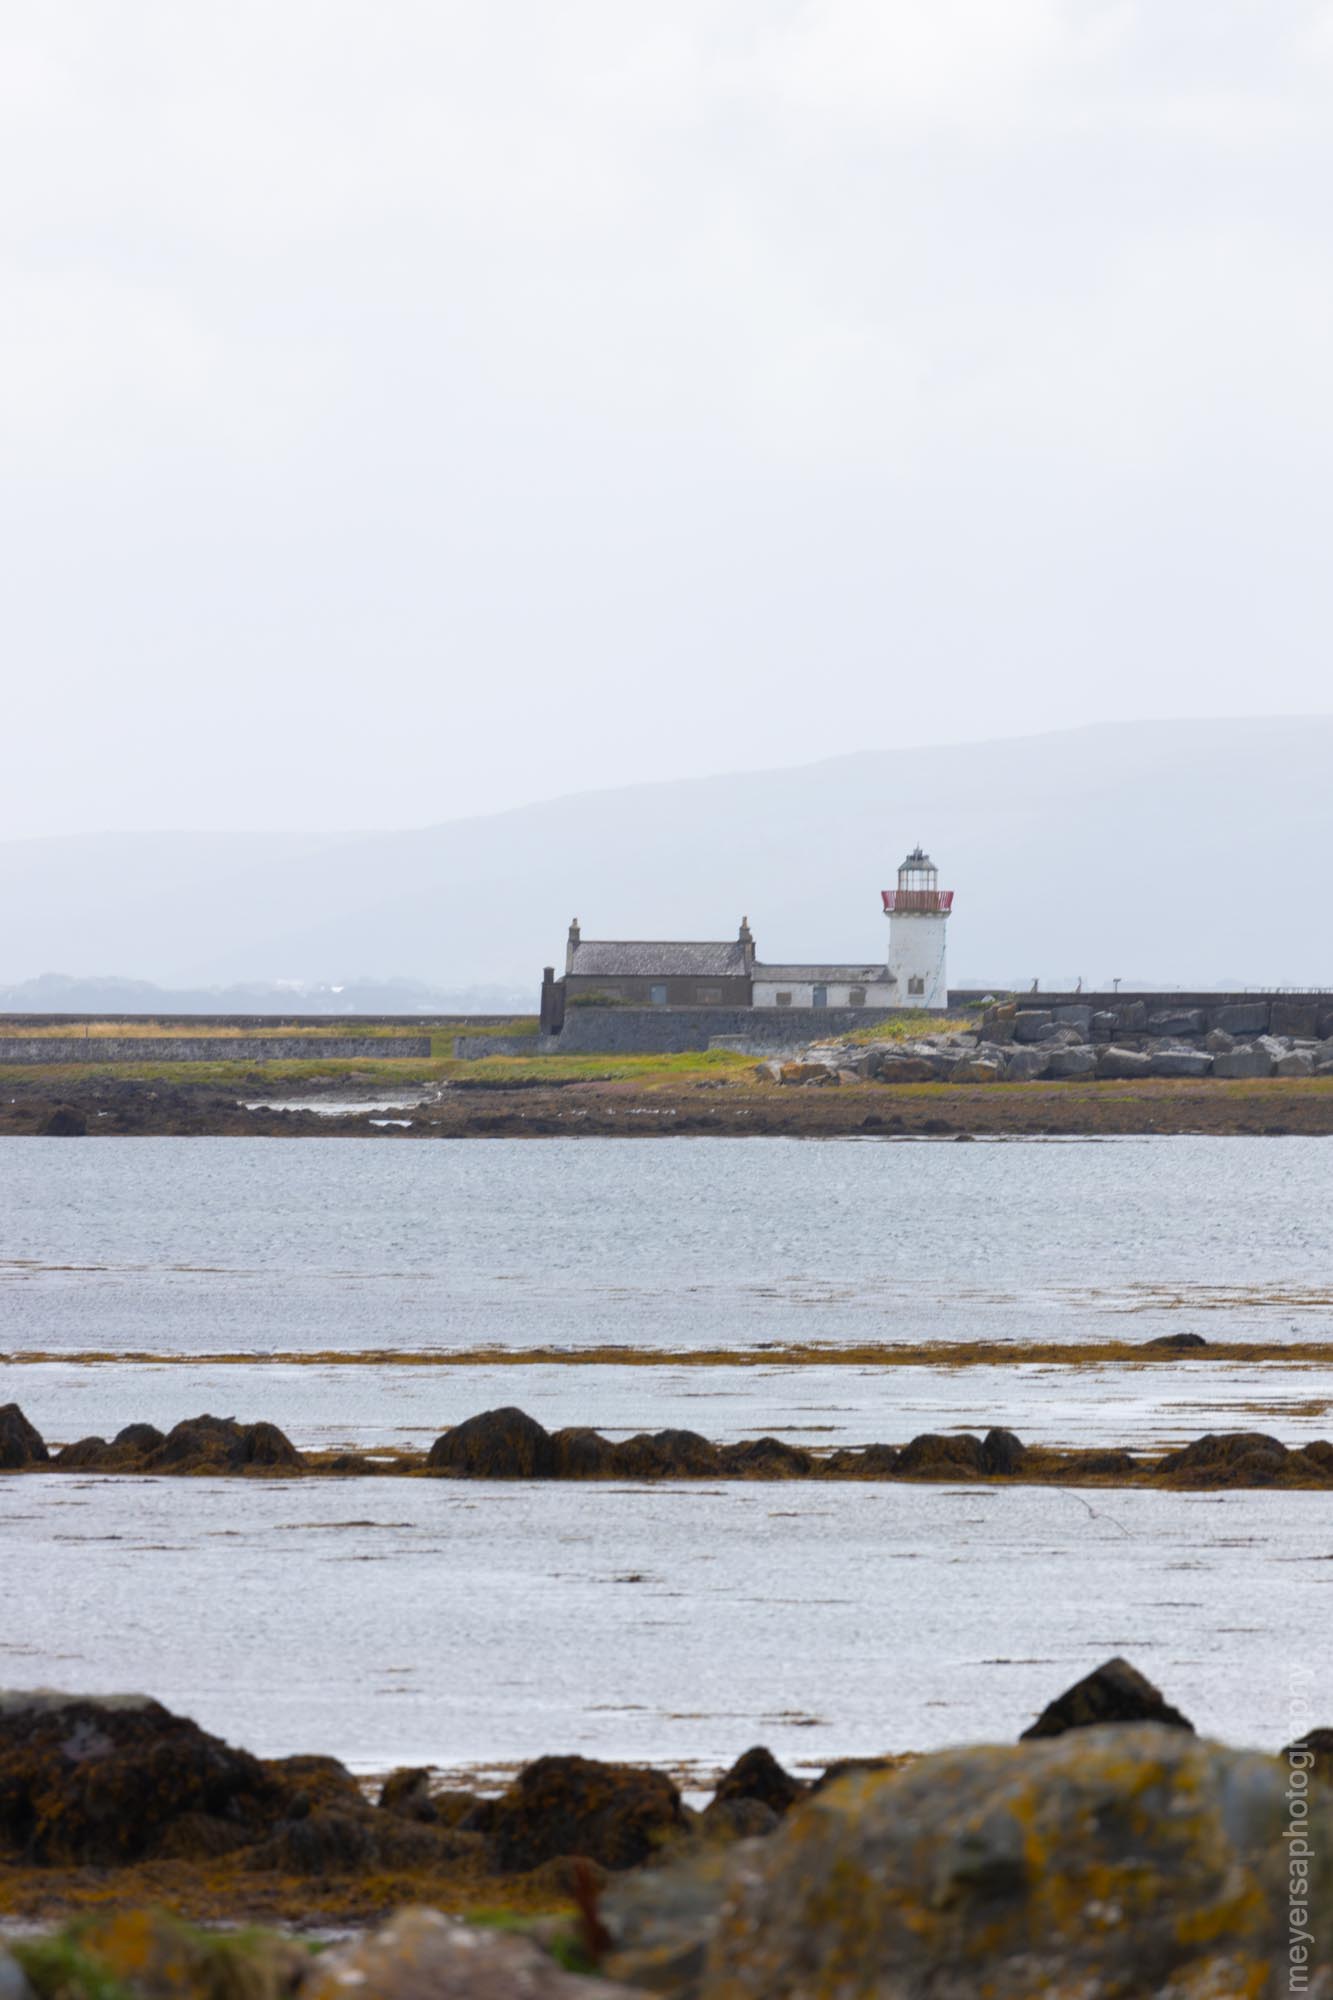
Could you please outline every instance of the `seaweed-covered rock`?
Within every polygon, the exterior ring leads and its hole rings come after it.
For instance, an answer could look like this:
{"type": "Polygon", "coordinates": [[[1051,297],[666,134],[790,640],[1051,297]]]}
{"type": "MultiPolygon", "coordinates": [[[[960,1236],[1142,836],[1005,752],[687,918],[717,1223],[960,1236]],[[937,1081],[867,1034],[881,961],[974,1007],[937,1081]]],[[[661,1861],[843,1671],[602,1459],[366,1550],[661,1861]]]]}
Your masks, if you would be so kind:
{"type": "Polygon", "coordinates": [[[807,1477],[814,1468],[814,1460],[809,1452],[770,1436],[719,1446],[718,1455],[722,1469],[728,1476],[767,1479],[807,1477]]]}
{"type": "Polygon", "coordinates": [[[319,1955],[300,1987],[301,2000],[346,2000],[350,1993],[361,1993],[371,2000],[635,2000],[628,1988],[566,1972],[530,1939],[505,1932],[466,1925],[431,1908],[401,1910],[379,1929],[319,1955]]]}
{"type": "MultiPolygon", "coordinates": [[[[802,1807],[770,1841],[744,1849],[712,1901],[689,1912],[702,1965],[699,2000],[969,2000],[1037,2000],[1037,1996],[1078,1995],[1081,2000],[1128,2000],[1128,1996],[1275,1996],[1285,1989],[1294,1939],[1289,1917],[1286,1773],[1279,1760],[1204,1743],[1178,1730],[1142,1725],[1005,1748],[964,1748],[930,1756],[893,1775],[845,1779],[802,1807]]],[[[1312,1790],[1308,1842],[1313,1858],[1302,1933],[1311,1993],[1326,1990],[1333,1939],[1333,1796],[1312,1790]]],[[[641,1896],[670,1894],[670,1884],[645,1877],[641,1896]]]]}
{"type": "Polygon", "coordinates": [[[987,1433],[982,1445],[983,1468],[989,1477],[1006,1477],[1016,1475],[1021,1469],[1028,1451],[1014,1432],[1001,1428],[994,1428],[987,1433]]]}
{"type": "Polygon", "coordinates": [[[430,1767],[396,1769],[382,1784],[377,1804],[379,1808],[420,1823],[435,1824],[439,1815],[430,1794],[430,1767]]]}
{"type": "Polygon", "coordinates": [[[521,1479],[550,1478],[555,1473],[551,1434],[538,1422],[516,1407],[504,1407],[472,1416],[435,1440],[427,1456],[427,1468],[454,1476],[487,1479],[521,1479]]]}
{"type": "Polygon", "coordinates": [[[119,1456],[115,1447],[101,1436],[89,1436],[62,1447],[55,1455],[54,1464],[60,1470],[96,1469],[116,1464],[119,1456]]]}
{"type": "Polygon", "coordinates": [[[114,1865],[156,1855],[173,1823],[189,1813],[218,1818],[254,1837],[283,1806],[283,1786],[256,1758],[229,1745],[148,1698],[69,1696],[46,1691],[0,1694],[0,1850],[39,1865],[114,1865]]]}
{"type": "Polygon", "coordinates": [[[1207,1348],[1209,1344],[1206,1337],[1194,1332],[1183,1332],[1174,1334],[1156,1336],[1143,1343],[1145,1349],[1175,1352],[1184,1352],[1207,1348]]]}
{"type": "Polygon", "coordinates": [[[718,1447],[700,1435],[690,1431],[669,1429],[651,1434],[639,1434],[623,1441],[616,1448],[617,1464],[622,1476],[636,1478],[714,1477],[723,1469],[718,1447]]]}
{"type": "Polygon", "coordinates": [[[50,1455],[42,1436],[28,1420],[17,1403],[10,1403],[0,1407],[0,1470],[18,1470],[32,1464],[48,1462],[50,1455]]]}
{"type": "Polygon", "coordinates": [[[758,1800],[781,1816],[804,1794],[806,1787],[788,1773],[765,1746],[755,1746],[743,1753],[720,1779],[715,1789],[713,1803],[746,1799],[758,1800]]]}
{"type": "Polygon", "coordinates": [[[597,1431],[586,1427],[568,1427],[551,1434],[553,1478],[568,1480],[614,1478],[623,1474],[616,1446],[597,1431]]]}
{"type": "Polygon", "coordinates": [[[976,1437],[966,1433],[958,1435],[920,1434],[902,1448],[897,1461],[896,1472],[903,1477],[952,1479],[982,1476],[986,1469],[982,1445],[976,1437]]]}
{"type": "Polygon", "coordinates": [[[489,1860],[499,1873],[521,1873],[559,1856],[582,1855],[612,1870],[633,1867],[649,1859],[666,1839],[685,1829],[678,1788],[662,1772],[571,1756],[545,1756],[526,1766],[493,1807],[487,1835],[489,1860]]]}
{"type": "Polygon", "coordinates": [[[1262,1433],[1210,1433],[1163,1457],[1159,1463],[1159,1471],[1172,1476],[1176,1483],[1200,1486],[1246,1485],[1267,1483],[1279,1473],[1287,1455],[1285,1446],[1277,1439],[1262,1433]]]}
{"type": "Polygon", "coordinates": [[[300,1470],[303,1462],[295,1447],[277,1427],[266,1422],[244,1425],[232,1418],[218,1418],[206,1414],[177,1423],[158,1444],[139,1452],[139,1461],[145,1471],[177,1474],[186,1473],[218,1474],[248,1470],[300,1470]]]}
{"type": "Polygon", "coordinates": [[[155,1449],[164,1442],[164,1434],[154,1425],[144,1422],[133,1422],[120,1430],[112,1441],[115,1446],[142,1453],[146,1453],[155,1449]]]}
{"type": "Polygon", "coordinates": [[[1193,1726],[1181,1713],[1165,1702],[1159,1690],[1131,1665],[1117,1656],[1103,1664],[1052,1701],[1022,1734],[1022,1740],[1047,1738],[1095,1725],[1152,1722],[1192,1733],[1193,1726]]]}

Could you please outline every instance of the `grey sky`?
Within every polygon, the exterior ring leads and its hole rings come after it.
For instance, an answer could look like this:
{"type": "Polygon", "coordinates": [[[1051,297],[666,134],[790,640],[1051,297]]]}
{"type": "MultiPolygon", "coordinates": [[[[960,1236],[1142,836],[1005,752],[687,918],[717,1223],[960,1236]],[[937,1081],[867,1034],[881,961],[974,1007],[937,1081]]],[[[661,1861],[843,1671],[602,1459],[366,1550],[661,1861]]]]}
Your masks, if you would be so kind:
{"type": "Polygon", "coordinates": [[[0,0],[0,510],[6,747],[0,834],[120,827],[405,826],[596,785],[791,762],[869,746],[970,739],[1113,717],[1327,710],[1333,326],[1333,7],[1288,0],[530,0],[227,0],[0,0]]]}

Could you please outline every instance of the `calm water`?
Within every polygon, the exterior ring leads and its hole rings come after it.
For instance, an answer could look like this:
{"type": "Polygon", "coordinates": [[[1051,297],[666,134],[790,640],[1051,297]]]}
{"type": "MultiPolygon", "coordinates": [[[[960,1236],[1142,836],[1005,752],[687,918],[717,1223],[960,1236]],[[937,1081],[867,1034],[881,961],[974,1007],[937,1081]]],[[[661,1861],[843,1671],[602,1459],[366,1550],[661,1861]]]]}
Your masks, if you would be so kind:
{"type": "Polygon", "coordinates": [[[639,1348],[760,1347],[767,1341],[1083,1340],[1198,1330],[1213,1338],[1328,1338],[1333,1325],[1329,1232],[1333,1147],[1326,1139],[1178,1139],[1096,1143],[913,1144],[699,1139],[664,1142],[135,1139],[59,1145],[0,1139],[0,1351],[126,1350],[164,1354],[631,1344],[639,1348]]]}
{"type": "Polygon", "coordinates": [[[761,1739],[792,1763],[818,1765],[839,1754],[1013,1738],[1048,1698],[1112,1653],[1130,1655],[1206,1733],[1275,1750],[1288,1739],[1289,1665],[1317,1665],[1333,1611],[1328,1506],[1314,1494],[1065,1493],[1041,1489],[694,1486],[665,1488],[465,1487],[449,1482],[272,1483],[111,1481],[57,1475],[0,1481],[0,1575],[32,1579],[0,1633],[0,1682],[145,1691],[263,1753],[329,1750],[370,1771],[410,1761],[458,1770],[562,1749],[714,1769],[761,1739]]]}

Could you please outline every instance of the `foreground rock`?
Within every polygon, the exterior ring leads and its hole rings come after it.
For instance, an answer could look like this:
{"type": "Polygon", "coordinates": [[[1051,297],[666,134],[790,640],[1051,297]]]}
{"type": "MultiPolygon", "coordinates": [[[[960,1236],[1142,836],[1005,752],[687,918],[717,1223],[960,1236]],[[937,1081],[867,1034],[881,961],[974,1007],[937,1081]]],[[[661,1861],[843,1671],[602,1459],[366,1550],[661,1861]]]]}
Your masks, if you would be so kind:
{"type": "Polygon", "coordinates": [[[527,1938],[462,1925],[431,1909],[407,1909],[369,1935],[322,1955],[299,1989],[303,2000],[346,2000],[350,1993],[364,1994],[367,2000],[630,2000],[630,1988],[567,1973],[527,1938]]]}
{"type": "Polygon", "coordinates": [[[1129,1663],[1118,1656],[1103,1664],[1052,1701],[1022,1734],[1023,1740],[1055,1737],[1072,1730],[1099,1725],[1151,1722],[1192,1732],[1193,1725],[1177,1710],[1166,1703],[1159,1690],[1129,1663]]]}
{"type": "Polygon", "coordinates": [[[247,1867],[302,1874],[381,1867],[423,1867],[459,1858],[481,1844],[451,1831],[415,1825],[369,1805],[349,1772],[333,1757],[300,1757],[265,1761],[226,1743],[146,1696],[71,1696],[42,1690],[0,1694],[0,1862],[40,1867],[76,1866],[117,1867],[158,1859],[211,1863],[224,1856],[239,1856],[247,1867]]]}
{"type": "Polygon", "coordinates": [[[1048,1742],[950,1751],[921,1759],[902,1772],[845,1777],[800,1806],[771,1840],[739,1851],[728,1867],[704,1860],[641,1879],[604,1906],[617,1945],[607,1968],[622,1979],[674,1966],[676,1984],[657,1989],[709,2000],[1039,2000],[1115,2000],[1168,1995],[1174,2000],[1273,2000],[1289,1990],[1328,1993],[1333,1947],[1333,1794],[1312,1790],[1307,1840],[1313,1865],[1299,1928],[1290,1922],[1285,1771],[1279,1760],[1200,1742],[1180,1729],[1142,1724],[1086,1730],[1048,1742]],[[1287,1986],[1289,1966],[1307,1975],[1305,1986],[1287,1986]]]}

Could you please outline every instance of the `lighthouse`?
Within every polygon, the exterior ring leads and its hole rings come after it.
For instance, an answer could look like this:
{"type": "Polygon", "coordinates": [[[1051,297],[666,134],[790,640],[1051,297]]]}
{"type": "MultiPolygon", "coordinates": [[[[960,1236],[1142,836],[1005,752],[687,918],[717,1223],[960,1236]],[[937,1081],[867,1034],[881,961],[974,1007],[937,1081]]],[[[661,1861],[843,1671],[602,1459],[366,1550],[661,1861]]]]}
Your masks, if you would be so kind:
{"type": "Polygon", "coordinates": [[[889,920],[888,981],[896,1007],[944,1010],[947,1006],[946,928],[955,892],[938,888],[938,870],[919,844],[908,854],[898,870],[897,889],[882,891],[884,911],[889,920]]]}

